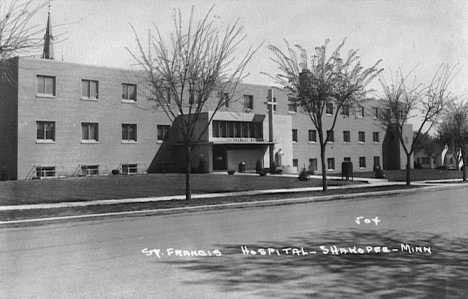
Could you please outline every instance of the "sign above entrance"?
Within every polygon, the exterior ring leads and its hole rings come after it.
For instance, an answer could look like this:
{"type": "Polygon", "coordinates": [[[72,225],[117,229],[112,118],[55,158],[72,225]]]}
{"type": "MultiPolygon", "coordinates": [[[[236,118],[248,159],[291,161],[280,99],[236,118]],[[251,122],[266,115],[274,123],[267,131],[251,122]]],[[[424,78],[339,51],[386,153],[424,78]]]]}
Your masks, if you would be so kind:
{"type": "Polygon", "coordinates": [[[241,142],[245,143],[262,142],[266,142],[268,141],[262,138],[212,138],[212,140],[210,141],[217,142],[241,142]]]}

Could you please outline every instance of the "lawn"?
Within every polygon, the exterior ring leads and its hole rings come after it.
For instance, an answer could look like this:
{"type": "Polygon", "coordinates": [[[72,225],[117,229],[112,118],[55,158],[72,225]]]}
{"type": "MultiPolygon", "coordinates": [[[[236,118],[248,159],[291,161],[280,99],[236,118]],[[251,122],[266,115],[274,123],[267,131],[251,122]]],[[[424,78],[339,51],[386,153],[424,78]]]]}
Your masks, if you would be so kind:
{"type": "MultiPolygon", "coordinates": [[[[89,178],[74,178],[51,180],[12,181],[0,182],[0,205],[12,205],[96,200],[168,196],[185,194],[185,174],[149,174],[145,175],[124,176],[120,175],[89,178]]],[[[303,182],[293,177],[278,177],[269,176],[263,177],[257,176],[235,175],[231,176],[218,174],[192,174],[192,194],[215,193],[239,191],[317,187],[321,186],[321,180],[313,179],[303,182]]],[[[331,180],[329,186],[352,184],[357,182],[331,180]]]]}
{"type": "MultiPolygon", "coordinates": [[[[447,170],[425,169],[411,169],[411,181],[431,180],[452,179],[462,179],[462,171],[454,170],[447,170]]],[[[406,170],[384,170],[385,178],[394,181],[406,181],[406,170]]],[[[375,172],[354,172],[354,178],[375,178],[375,172]]],[[[340,173],[332,176],[338,176],[342,177],[340,173]]]]}

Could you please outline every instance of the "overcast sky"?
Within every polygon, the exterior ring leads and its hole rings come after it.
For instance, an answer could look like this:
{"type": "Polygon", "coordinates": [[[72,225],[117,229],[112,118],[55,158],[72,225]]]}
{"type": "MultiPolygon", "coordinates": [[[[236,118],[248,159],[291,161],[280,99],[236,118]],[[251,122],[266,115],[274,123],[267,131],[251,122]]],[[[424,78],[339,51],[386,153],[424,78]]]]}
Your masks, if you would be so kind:
{"type": "MultiPolygon", "coordinates": [[[[56,59],[70,62],[124,68],[129,68],[136,63],[124,47],[128,47],[136,52],[136,42],[130,24],[134,26],[140,36],[144,38],[154,22],[166,38],[172,30],[173,8],[180,8],[187,17],[193,4],[199,17],[206,13],[211,6],[215,5],[212,16],[221,29],[239,18],[248,37],[239,52],[239,57],[250,45],[257,46],[264,41],[264,46],[260,49],[247,68],[250,75],[245,81],[250,83],[272,85],[272,80],[259,72],[266,72],[272,74],[277,72],[276,66],[268,59],[271,55],[266,46],[271,44],[283,47],[285,38],[292,44],[300,44],[312,53],[314,47],[322,45],[326,38],[330,38],[330,51],[334,48],[347,36],[347,41],[342,52],[347,53],[349,49],[359,49],[364,66],[369,66],[381,58],[386,77],[400,68],[406,73],[419,64],[414,73],[420,81],[428,81],[441,63],[460,64],[464,67],[451,87],[453,91],[460,94],[468,89],[465,82],[468,77],[468,1],[462,0],[393,1],[363,0],[297,1],[256,1],[238,0],[206,1],[102,0],[53,0],[51,12],[53,25],[72,23],[55,29],[54,34],[66,32],[66,40],[54,46],[56,59]]],[[[45,25],[47,14],[46,8],[34,21],[45,25]]]]}

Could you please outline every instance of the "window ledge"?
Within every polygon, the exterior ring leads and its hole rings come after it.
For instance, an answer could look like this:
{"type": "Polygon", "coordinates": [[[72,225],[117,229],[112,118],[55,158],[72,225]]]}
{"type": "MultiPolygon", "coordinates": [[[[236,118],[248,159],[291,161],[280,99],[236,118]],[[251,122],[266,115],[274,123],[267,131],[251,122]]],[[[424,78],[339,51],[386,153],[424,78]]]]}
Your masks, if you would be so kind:
{"type": "Polygon", "coordinates": [[[326,114],[327,117],[332,117],[334,115],[332,114],[326,114]]]}
{"type": "Polygon", "coordinates": [[[96,98],[91,98],[85,97],[81,97],[81,100],[84,101],[89,101],[96,102],[100,99],[96,98]]]}
{"type": "Polygon", "coordinates": [[[55,99],[56,97],[55,95],[49,94],[36,94],[37,99],[38,98],[42,98],[55,99]]]}
{"type": "Polygon", "coordinates": [[[97,144],[100,142],[97,140],[82,140],[81,143],[84,144],[97,144]]]}
{"type": "Polygon", "coordinates": [[[293,111],[288,111],[289,114],[297,114],[297,112],[293,111]]]}
{"type": "Polygon", "coordinates": [[[360,144],[365,144],[365,142],[361,141],[357,142],[360,144]]]}
{"type": "Polygon", "coordinates": [[[137,141],[129,140],[122,140],[122,142],[120,143],[125,144],[137,144],[137,141]]]}
{"type": "Polygon", "coordinates": [[[121,99],[122,104],[123,103],[131,104],[135,104],[138,102],[135,100],[131,100],[121,99]]]}
{"type": "Polygon", "coordinates": [[[314,141],[309,141],[309,144],[316,144],[318,142],[314,141]]]}
{"type": "Polygon", "coordinates": [[[379,144],[379,142],[374,141],[373,144],[379,144]]]}
{"type": "Polygon", "coordinates": [[[55,144],[55,140],[36,140],[36,144],[55,144]]]}
{"type": "Polygon", "coordinates": [[[356,117],[361,119],[365,117],[357,115],[356,117]]]}
{"type": "Polygon", "coordinates": [[[350,143],[351,142],[344,141],[343,144],[345,144],[349,145],[350,143]]]}

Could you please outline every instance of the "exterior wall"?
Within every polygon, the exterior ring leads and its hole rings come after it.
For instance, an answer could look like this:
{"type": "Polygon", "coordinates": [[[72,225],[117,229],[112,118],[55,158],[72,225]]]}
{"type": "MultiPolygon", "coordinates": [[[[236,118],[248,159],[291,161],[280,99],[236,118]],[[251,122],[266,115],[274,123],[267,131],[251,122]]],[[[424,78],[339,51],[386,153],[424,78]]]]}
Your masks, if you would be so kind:
{"type": "Polygon", "coordinates": [[[35,165],[55,166],[59,175],[72,176],[81,165],[100,165],[101,170],[109,172],[123,163],[138,163],[141,170],[146,171],[158,150],[156,125],[162,123],[167,123],[165,115],[159,112],[151,113],[149,104],[141,96],[142,86],[134,72],[108,68],[71,64],[57,61],[23,58],[19,58],[19,68],[18,125],[19,129],[18,150],[18,179],[25,179],[35,165]],[[54,76],[56,80],[56,96],[51,98],[38,97],[36,91],[36,75],[54,76]],[[55,143],[39,143],[36,139],[36,121],[55,121],[55,143]],[[97,101],[85,100],[81,98],[81,79],[97,80],[99,85],[99,96],[97,101]],[[99,139],[97,143],[82,143],[81,122],[95,122],[99,124],[99,139]],[[122,101],[122,83],[137,84],[138,95],[136,103],[127,103],[122,101]],[[123,143],[122,138],[122,123],[137,124],[137,143],[123,143]]]}
{"type": "MultiPolygon", "coordinates": [[[[58,61],[26,58],[17,58],[17,87],[1,94],[1,114],[2,134],[0,166],[6,165],[12,178],[24,179],[31,177],[36,166],[55,166],[58,175],[71,176],[77,173],[81,165],[99,165],[101,172],[108,173],[124,164],[139,164],[139,171],[158,172],[179,171],[184,168],[182,140],[175,133],[167,143],[157,139],[157,125],[172,125],[164,112],[152,110],[152,106],[145,98],[145,85],[138,77],[138,73],[133,71],[66,63],[58,61]],[[37,140],[37,121],[55,121],[55,141],[45,143],[37,140]],[[55,96],[45,97],[37,94],[37,75],[55,77],[55,96]],[[82,122],[99,123],[99,141],[92,143],[82,141],[82,122]],[[81,93],[83,79],[99,81],[99,95],[97,100],[83,99],[81,93]],[[122,100],[122,83],[136,84],[138,92],[137,101],[133,103],[122,100]],[[122,124],[137,124],[137,142],[122,142],[122,124]]],[[[261,159],[267,168],[270,163],[268,147],[273,147],[275,155],[281,148],[283,169],[294,172],[309,167],[309,159],[317,159],[317,173],[321,172],[319,143],[308,141],[308,130],[316,130],[307,114],[289,111],[287,92],[279,88],[246,84],[240,84],[228,107],[219,110],[213,119],[218,120],[261,123],[263,128],[263,138],[213,138],[213,129],[210,125],[192,152],[193,166],[196,171],[212,171],[214,167],[214,149],[223,150],[227,157],[226,168],[237,169],[239,161],[245,161],[247,170],[255,170],[257,160],[261,159]],[[276,110],[273,115],[273,144],[269,140],[269,123],[266,103],[269,89],[272,89],[276,110]],[[253,97],[253,107],[245,107],[243,95],[253,97]],[[298,130],[298,142],[292,141],[292,129],[298,130]],[[298,167],[293,167],[296,160],[298,167]]],[[[346,157],[352,160],[355,171],[372,171],[374,167],[374,157],[379,157],[380,166],[385,165],[382,154],[385,133],[372,116],[372,101],[365,106],[366,114],[362,118],[351,109],[349,117],[339,115],[334,132],[335,140],[327,145],[325,158],[333,158],[336,166],[328,172],[341,172],[341,163],[346,157]],[[349,143],[343,141],[343,130],[350,131],[351,139],[349,143]],[[365,132],[366,142],[358,142],[359,131],[365,132]],[[366,167],[359,167],[359,157],[366,157],[366,167]],[[379,132],[379,142],[373,142],[373,132],[379,132]]],[[[212,115],[211,108],[217,100],[213,99],[200,116],[195,136],[202,131],[212,115]]],[[[399,146],[395,150],[399,167],[404,168],[404,154],[399,146]]],[[[333,116],[324,116],[324,127],[329,128],[333,120],[333,116]]],[[[412,138],[411,125],[406,132],[408,137],[412,138]]]]}
{"type": "Polygon", "coordinates": [[[5,62],[3,67],[6,71],[6,74],[1,74],[0,85],[0,179],[4,180],[11,179],[17,179],[18,147],[18,121],[18,93],[17,82],[18,74],[17,69],[18,59],[16,58],[5,62]]]}
{"type": "MultiPolygon", "coordinates": [[[[357,116],[357,112],[350,109],[350,117],[339,114],[334,130],[334,142],[329,142],[326,147],[326,159],[330,158],[334,158],[335,162],[335,170],[328,170],[329,173],[341,173],[341,164],[345,158],[350,158],[353,165],[353,171],[373,171],[374,167],[374,157],[379,157],[380,163],[379,167],[382,167],[382,143],[385,136],[385,132],[373,116],[372,103],[366,103],[364,117],[357,116]],[[365,142],[362,143],[358,142],[358,138],[359,130],[365,132],[365,142]],[[343,139],[343,131],[350,131],[350,142],[346,143],[343,139]],[[359,167],[359,157],[365,157],[366,161],[366,167],[359,167]],[[379,132],[379,142],[373,142],[373,132],[379,132]]],[[[293,159],[297,159],[298,171],[304,168],[309,169],[309,159],[317,159],[317,169],[316,173],[321,173],[320,145],[317,131],[317,142],[309,142],[309,130],[317,130],[308,115],[300,111],[299,106],[296,113],[288,111],[288,97],[286,91],[277,91],[276,96],[279,104],[276,113],[289,115],[292,120],[292,129],[297,129],[298,141],[292,143],[292,158],[285,164],[293,165],[293,159]]],[[[331,127],[336,109],[335,105],[332,116],[324,115],[323,120],[324,128],[327,129],[331,127]]],[[[326,130],[323,135],[326,136],[326,130]]]]}
{"type": "Polygon", "coordinates": [[[239,162],[245,162],[246,171],[254,171],[256,168],[256,164],[257,160],[263,160],[265,152],[261,149],[236,149],[227,151],[228,163],[228,169],[234,169],[238,172],[239,162]]]}

